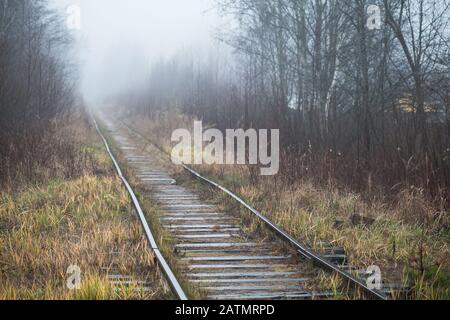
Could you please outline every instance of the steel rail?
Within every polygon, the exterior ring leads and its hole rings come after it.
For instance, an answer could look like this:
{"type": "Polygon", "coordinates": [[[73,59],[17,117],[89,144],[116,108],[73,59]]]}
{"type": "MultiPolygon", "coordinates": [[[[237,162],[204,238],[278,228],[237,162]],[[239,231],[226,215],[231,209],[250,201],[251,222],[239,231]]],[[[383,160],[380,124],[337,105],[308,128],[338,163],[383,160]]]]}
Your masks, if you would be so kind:
{"type": "MultiPolygon", "coordinates": [[[[231,191],[217,183],[205,177],[185,164],[180,165],[192,175],[200,180],[209,184],[222,191],[235,200],[252,213],[264,222],[282,238],[298,250],[301,255],[323,268],[339,275],[345,280],[352,285],[363,290],[367,297],[379,300],[388,300],[387,296],[383,293],[371,288],[365,283],[344,270],[324,259],[305,245],[301,243],[290,235],[284,230],[260,212],[248,204],[241,198],[231,191]]],[[[166,155],[168,155],[166,151],[136,130],[132,128],[122,120],[118,120],[132,132],[139,136],[153,145],[166,155]]]]}
{"type": "Polygon", "coordinates": [[[112,161],[117,173],[119,177],[122,181],[126,188],[132,200],[134,206],[138,214],[141,223],[150,246],[154,253],[160,266],[162,269],[170,285],[180,300],[188,300],[186,295],[176,277],[162,254],[159,249],[155,239],[148,224],[143,211],[137,198],[132,188],[124,176],[120,167],[110,148],[108,143],[106,139],[102,133],[95,118],[91,112],[91,117],[94,123],[97,132],[103,141],[105,147],[112,161]]]}

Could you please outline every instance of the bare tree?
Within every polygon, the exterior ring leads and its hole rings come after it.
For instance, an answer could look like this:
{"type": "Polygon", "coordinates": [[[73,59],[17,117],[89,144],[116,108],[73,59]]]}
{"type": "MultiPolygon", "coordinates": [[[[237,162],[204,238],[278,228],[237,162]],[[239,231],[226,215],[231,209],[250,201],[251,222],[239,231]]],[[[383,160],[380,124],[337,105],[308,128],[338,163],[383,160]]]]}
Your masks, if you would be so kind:
{"type": "Polygon", "coordinates": [[[232,126],[280,128],[283,148],[287,151],[282,172],[291,177],[311,176],[320,181],[336,180],[359,190],[365,190],[375,183],[390,189],[394,185],[414,185],[426,188],[431,196],[444,192],[449,200],[450,166],[446,150],[450,147],[448,97],[449,51],[449,2],[442,0],[379,0],[374,2],[366,0],[339,1],[335,0],[218,0],[220,12],[235,19],[237,27],[219,34],[218,38],[236,50],[229,71],[221,65],[199,61],[192,56],[187,59],[178,55],[171,63],[179,67],[175,70],[167,62],[158,64],[150,74],[146,99],[151,102],[153,110],[163,110],[164,106],[172,105],[223,128],[232,126]],[[369,4],[377,4],[384,17],[379,29],[372,30],[367,27],[369,4]],[[166,102],[160,103],[160,96],[165,96],[166,102]],[[217,76],[229,72],[229,77],[217,76]]]}

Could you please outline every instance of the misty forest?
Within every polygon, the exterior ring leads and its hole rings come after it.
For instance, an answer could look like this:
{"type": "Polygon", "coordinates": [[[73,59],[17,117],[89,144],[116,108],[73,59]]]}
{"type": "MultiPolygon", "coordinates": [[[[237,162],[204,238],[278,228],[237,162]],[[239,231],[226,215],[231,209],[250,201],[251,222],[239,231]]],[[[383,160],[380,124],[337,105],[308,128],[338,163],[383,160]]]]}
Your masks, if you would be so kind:
{"type": "Polygon", "coordinates": [[[450,299],[450,2],[446,0],[135,0],[120,4],[103,0],[0,0],[0,299],[183,299],[151,248],[148,228],[189,299],[450,299]],[[279,170],[276,175],[261,176],[261,164],[201,164],[188,165],[195,172],[223,187],[243,202],[239,202],[167,158],[174,145],[172,134],[177,128],[193,129],[194,121],[202,121],[204,129],[279,129],[279,170]],[[295,250],[272,244],[286,240],[247,209],[251,207],[295,240],[317,263],[305,263],[295,250]],[[198,262],[223,260],[226,268],[198,270],[198,262]],[[265,263],[273,278],[259,279],[252,263],[265,263]],[[245,247],[244,243],[266,244],[267,258],[245,247]],[[224,286],[223,290],[201,284],[200,272],[210,273],[208,280],[224,286]],[[312,280],[299,291],[297,279],[307,273],[312,280]],[[230,257],[218,244],[234,243],[230,257]],[[240,278],[233,270],[255,275],[253,278],[240,278]],[[366,277],[379,269],[381,280],[366,277]],[[227,275],[224,279],[210,279],[220,271],[227,275]],[[144,215],[135,214],[137,199],[144,215]],[[263,261],[290,256],[285,262],[263,261]],[[206,217],[208,207],[217,218],[206,217]],[[212,250],[199,255],[203,245],[212,250]]]}

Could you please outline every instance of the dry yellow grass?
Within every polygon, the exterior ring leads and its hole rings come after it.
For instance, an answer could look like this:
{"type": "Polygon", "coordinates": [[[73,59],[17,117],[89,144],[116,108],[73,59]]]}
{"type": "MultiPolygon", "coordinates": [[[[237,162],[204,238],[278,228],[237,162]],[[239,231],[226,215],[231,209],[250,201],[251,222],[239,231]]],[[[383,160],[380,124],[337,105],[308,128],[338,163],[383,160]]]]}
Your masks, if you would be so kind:
{"type": "Polygon", "coordinates": [[[144,237],[139,223],[132,210],[128,196],[120,181],[110,170],[111,165],[98,139],[92,131],[88,130],[88,136],[85,135],[83,151],[91,154],[94,166],[79,177],[70,179],[55,178],[34,184],[29,183],[22,186],[19,191],[0,191],[0,299],[160,299],[169,296],[169,291],[156,268],[153,256],[144,237]],[[77,290],[68,290],[66,283],[68,276],[66,272],[70,265],[77,265],[81,270],[81,288],[77,290]],[[123,275],[131,277],[128,284],[111,284],[107,275],[123,275]],[[138,281],[145,281],[145,292],[138,281]],[[89,171],[98,172],[95,176],[89,171]]]}

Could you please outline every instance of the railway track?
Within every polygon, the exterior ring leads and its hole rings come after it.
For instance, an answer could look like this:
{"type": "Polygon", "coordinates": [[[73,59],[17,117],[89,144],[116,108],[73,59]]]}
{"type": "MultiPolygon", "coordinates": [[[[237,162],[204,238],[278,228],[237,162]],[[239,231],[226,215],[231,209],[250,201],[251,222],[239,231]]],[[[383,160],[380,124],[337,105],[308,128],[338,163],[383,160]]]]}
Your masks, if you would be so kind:
{"type": "MultiPolygon", "coordinates": [[[[177,263],[177,270],[181,270],[183,277],[207,299],[317,299],[332,298],[347,294],[325,286],[321,283],[320,278],[324,271],[337,274],[345,280],[349,286],[361,291],[366,297],[373,299],[387,299],[385,293],[370,289],[366,284],[335,264],[345,262],[345,253],[339,248],[330,247],[326,255],[319,255],[297,241],[229,190],[204,177],[185,165],[187,171],[198,179],[219,189],[227,194],[261,220],[278,235],[278,240],[269,240],[247,233],[237,214],[222,211],[215,205],[200,199],[199,195],[185,187],[177,184],[167,164],[168,159],[157,147],[127,125],[110,117],[101,115],[102,123],[117,146],[122,157],[140,183],[151,191],[147,196],[157,203],[160,213],[159,222],[171,236],[177,263]]],[[[114,156],[104,135],[94,119],[95,124],[113,161],[116,170],[130,194],[150,245],[169,283],[179,299],[186,300],[187,296],[174,273],[164,258],[152,233],[144,213],[131,186],[122,173],[118,162],[114,156]]]]}

